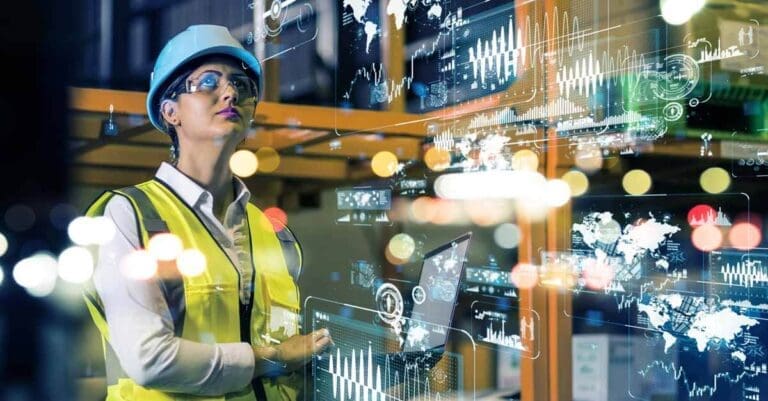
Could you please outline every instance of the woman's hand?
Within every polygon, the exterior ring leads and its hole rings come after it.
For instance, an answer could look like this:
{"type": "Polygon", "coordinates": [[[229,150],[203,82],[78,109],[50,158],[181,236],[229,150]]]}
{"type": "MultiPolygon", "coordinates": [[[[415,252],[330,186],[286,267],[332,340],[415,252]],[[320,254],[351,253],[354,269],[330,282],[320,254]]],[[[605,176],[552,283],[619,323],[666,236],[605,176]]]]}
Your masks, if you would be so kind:
{"type": "Polygon", "coordinates": [[[302,367],[316,354],[322,352],[328,347],[333,344],[330,334],[327,329],[320,329],[306,335],[294,335],[273,348],[276,350],[274,359],[286,365],[287,371],[293,371],[302,367]]]}
{"type": "Polygon", "coordinates": [[[313,355],[322,352],[327,348],[334,344],[327,329],[321,329],[305,335],[295,335],[289,338],[277,346],[262,346],[252,347],[257,361],[254,377],[265,376],[278,376],[298,369],[302,367],[311,359],[313,355]]]}

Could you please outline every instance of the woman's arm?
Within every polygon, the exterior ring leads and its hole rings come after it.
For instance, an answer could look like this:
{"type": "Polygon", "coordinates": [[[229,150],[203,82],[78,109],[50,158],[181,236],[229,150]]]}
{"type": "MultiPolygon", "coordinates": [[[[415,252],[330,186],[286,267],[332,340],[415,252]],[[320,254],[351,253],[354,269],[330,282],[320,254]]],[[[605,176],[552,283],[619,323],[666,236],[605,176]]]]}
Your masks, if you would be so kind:
{"type": "Polygon", "coordinates": [[[190,341],[175,336],[173,320],[159,282],[154,279],[144,281],[127,278],[120,271],[119,264],[122,257],[140,246],[134,211],[129,201],[121,196],[115,196],[106,207],[105,216],[113,220],[117,228],[117,233],[112,241],[100,247],[94,278],[95,287],[103,303],[110,335],[110,343],[117,355],[123,370],[140,385],[166,391],[205,395],[217,395],[239,390],[248,385],[254,376],[260,374],[255,370],[257,363],[252,349],[249,343],[229,343],[207,344],[190,341]]]}

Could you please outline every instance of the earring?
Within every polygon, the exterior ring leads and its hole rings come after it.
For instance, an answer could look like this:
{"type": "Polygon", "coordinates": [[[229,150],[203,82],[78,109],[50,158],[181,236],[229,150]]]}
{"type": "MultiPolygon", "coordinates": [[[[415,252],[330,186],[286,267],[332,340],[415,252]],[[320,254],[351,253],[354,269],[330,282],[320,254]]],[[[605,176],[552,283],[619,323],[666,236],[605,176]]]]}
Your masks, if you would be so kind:
{"type": "Polygon", "coordinates": [[[177,154],[178,154],[177,150],[178,150],[175,144],[171,144],[169,150],[170,155],[169,153],[170,164],[175,165],[177,164],[178,160],[177,154]]]}
{"type": "Polygon", "coordinates": [[[255,127],[255,121],[254,119],[250,119],[249,124],[249,125],[251,128],[255,127]]]}

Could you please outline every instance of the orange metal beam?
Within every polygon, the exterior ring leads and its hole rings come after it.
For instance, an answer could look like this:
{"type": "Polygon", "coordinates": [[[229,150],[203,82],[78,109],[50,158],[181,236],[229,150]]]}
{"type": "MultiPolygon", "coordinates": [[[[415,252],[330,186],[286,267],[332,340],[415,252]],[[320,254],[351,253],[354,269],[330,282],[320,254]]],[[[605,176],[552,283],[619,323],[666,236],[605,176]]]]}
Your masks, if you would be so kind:
{"type": "MultiPolygon", "coordinates": [[[[396,112],[343,109],[316,106],[290,105],[262,101],[257,107],[255,120],[258,125],[288,128],[304,128],[337,132],[338,134],[361,133],[379,133],[384,135],[393,134],[407,136],[422,137],[426,135],[426,123],[429,119],[420,115],[396,112]]],[[[76,111],[108,113],[110,105],[114,105],[114,112],[118,114],[130,114],[146,116],[145,100],[147,94],[143,92],[82,88],[70,88],[70,108],[76,111]]]]}

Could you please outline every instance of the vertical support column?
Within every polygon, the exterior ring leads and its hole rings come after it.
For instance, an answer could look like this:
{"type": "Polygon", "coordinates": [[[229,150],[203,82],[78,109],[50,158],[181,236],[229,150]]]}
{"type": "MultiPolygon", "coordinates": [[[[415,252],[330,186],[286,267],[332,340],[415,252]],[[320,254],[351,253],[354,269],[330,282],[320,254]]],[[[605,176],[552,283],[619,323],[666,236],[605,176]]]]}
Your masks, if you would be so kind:
{"type": "Polygon", "coordinates": [[[111,16],[112,20],[111,29],[111,67],[110,84],[115,87],[127,86],[127,79],[129,75],[129,45],[131,41],[129,37],[131,18],[130,2],[120,1],[112,1],[111,10],[111,16]]]}
{"type": "MultiPolygon", "coordinates": [[[[382,57],[382,62],[385,68],[386,73],[382,79],[388,82],[388,89],[391,93],[393,90],[392,86],[399,85],[405,76],[404,64],[405,56],[405,25],[398,30],[395,23],[394,17],[387,15],[386,10],[387,1],[380,1],[380,13],[382,21],[381,25],[383,31],[380,37],[380,45],[382,57]]],[[[407,87],[403,86],[402,90],[399,95],[394,97],[392,101],[388,105],[387,110],[397,112],[404,112],[405,110],[407,87]]]]}
{"type": "MultiPolygon", "coordinates": [[[[565,312],[571,305],[567,298],[571,295],[566,288],[549,287],[547,291],[547,305],[548,339],[546,346],[548,350],[548,371],[550,392],[549,401],[572,400],[572,321],[565,312]]],[[[563,251],[570,248],[569,237],[566,233],[561,233],[562,227],[569,227],[571,218],[570,203],[559,208],[550,210],[547,217],[546,228],[546,251],[563,251]]],[[[546,176],[548,180],[558,178],[563,174],[560,164],[557,130],[551,125],[546,132],[547,141],[546,152],[546,176]]],[[[545,67],[545,79],[546,97],[547,103],[556,99],[560,96],[555,79],[557,72],[557,64],[547,61],[545,67]]],[[[547,0],[544,5],[545,11],[548,15],[555,16],[550,19],[558,20],[554,14],[558,10],[567,10],[568,2],[559,0],[547,0]]],[[[552,54],[564,53],[564,49],[558,49],[557,44],[561,41],[551,40],[547,42],[547,53],[552,54]]]]}
{"type": "MultiPolygon", "coordinates": [[[[262,97],[262,101],[280,102],[280,59],[275,57],[262,62],[264,70],[264,94],[262,97]]],[[[277,31],[281,22],[278,18],[263,18],[263,14],[260,21],[255,20],[254,26],[260,25],[265,26],[270,25],[266,28],[273,31],[277,31]]],[[[280,42],[279,36],[270,37],[268,34],[264,41],[266,49],[264,50],[265,56],[270,53],[269,49],[279,46],[280,42]]],[[[263,4],[265,12],[271,9],[272,1],[280,1],[278,0],[265,0],[263,4]]]]}
{"type": "MultiPolygon", "coordinates": [[[[521,360],[521,393],[523,401],[535,401],[548,400],[550,391],[548,365],[548,355],[550,351],[547,345],[547,340],[550,335],[548,328],[547,313],[547,293],[545,288],[537,286],[531,289],[519,289],[520,319],[535,319],[534,315],[538,314],[539,319],[538,338],[540,353],[536,359],[525,358],[521,360]]],[[[519,263],[526,263],[537,264],[535,255],[545,244],[545,222],[534,222],[524,213],[519,213],[517,218],[521,234],[521,239],[518,249],[518,257],[519,263]]],[[[532,344],[523,344],[527,346],[532,344]]]]}

